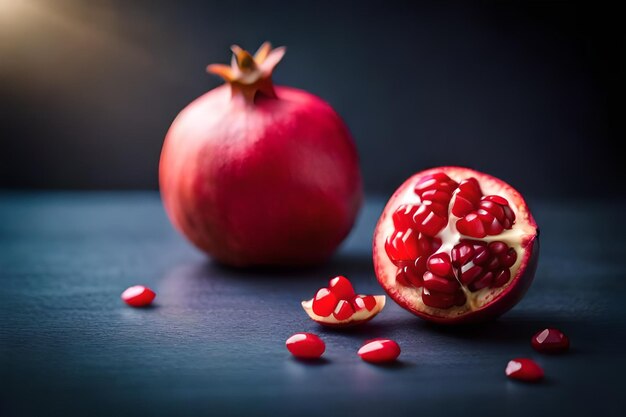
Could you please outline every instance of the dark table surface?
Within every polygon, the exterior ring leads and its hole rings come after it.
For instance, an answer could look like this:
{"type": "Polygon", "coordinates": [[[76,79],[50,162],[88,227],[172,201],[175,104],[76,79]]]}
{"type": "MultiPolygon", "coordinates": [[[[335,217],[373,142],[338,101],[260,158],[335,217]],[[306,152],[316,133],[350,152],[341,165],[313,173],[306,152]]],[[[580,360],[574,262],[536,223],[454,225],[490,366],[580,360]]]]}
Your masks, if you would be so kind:
{"type": "Polygon", "coordinates": [[[531,202],[541,230],[542,252],[536,279],[527,296],[517,307],[497,321],[479,326],[448,328],[428,324],[390,302],[380,316],[366,326],[349,331],[327,331],[309,320],[298,304],[333,276],[341,273],[351,277],[359,292],[381,293],[371,267],[370,241],[374,225],[384,200],[370,198],[354,231],[330,263],[308,271],[237,271],[220,267],[207,260],[173,231],[166,218],[156,193],[62,193],[24,194],[0,192],[0,416],[241,415],[356,416],[405,415],[588,415],[623,416],[626,409],[626,251],[624,222],[614,214],[622,211],[624,203],[531,202]],[[364,339],[384,336],[396,339],[402,347],[401,361],[393,367],[379,367],[363,363],[355,354],[364,339]],[[327,343],[326,359],[313,365],[292,360],[283,343],[291,334],[301,331],[317,332],[327,343]],[[530,349],[529,338],[544,326],[556,326],[571,336],[572,352],[558,357],[543,356],[530,349]],[[535,358],[544,368],[548,379],[538,385],[527,385],[508,380],[503,373],[507,360],[518,356],[535,358]],[[158,294],[154,309],[131,309],[118,299],[122,289],[137,283],[149,284],[158,294]]]}

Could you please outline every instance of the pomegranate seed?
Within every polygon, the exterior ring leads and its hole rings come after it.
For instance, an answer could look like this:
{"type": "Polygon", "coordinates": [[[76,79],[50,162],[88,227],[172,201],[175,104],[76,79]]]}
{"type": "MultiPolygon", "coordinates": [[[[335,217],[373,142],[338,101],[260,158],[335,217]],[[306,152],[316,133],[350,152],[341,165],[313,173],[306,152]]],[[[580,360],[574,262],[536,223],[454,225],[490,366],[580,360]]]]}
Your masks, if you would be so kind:
{"type": "Polygon", "coordinates": [[[444,277],[453,277],[452,267],[449,255],[446,253],[439,253],[429,257],[427,262],[429,270],[435,274],[444,277]]]}
{"type": "Polygon", "coordinates": [[[423,278],[423,282],[424,287],[431,291],[449,294],[454,293],[459,287],[459,283],[455,280],[450,280],[446,278],[439,276],[435,275],[429,271],[424,274],[423,278]]]}
{"type": "Polygon", "coordinates": [[[544,373],[541,367],[532,360],[525,358],[517,358],[508,362],[505,372],[508,377],[514,379],[527,382],[536,382],[544,378],[544,373]]]}
{"type": "Polygon", "coordinates": [[[510,279],[510,273],[509,269],[505,269],[501,271],[500,271],[496,277],[492,285],[493,287],[497,288],[502,286],[506,284],[510,279]]]}
{"type": "Polygon", "coordinates": [[[472,291],[477,291],[483,288],[489,287],[493,282],[494,278],[494,276],[493,272],[487,272],[480,278],[471,283],[468,288],[472,291]]]}
{"type": "Polygon", "coordinates": [[[533,336],[531,343],[534,349],[543,353],[562,353],[568,350],[570,345],[569,338],[559,330],[554,328],[546,328],[533,336]]]}
{"type": "Polygon", "coordinates": [[[475,255],[473,259],[473,263],[477,265],[484,265],[491,259],[491,255],[488,250],[483,246],[481,246],[476,249],[475,250],[475,255]]]}
{"type": "Polygon", "coordinates": [[[482,238],[486,236],[485,232],[484,227],[477,214],[473,213],[470,213],[463,218],[457,221],[456,226],[458,231],[463,234],[469,236],[477,238],[482,238]]]}
{"type": "Polygon", "coordinates": [[[505,255],[502,255],[500,259],[504,267],[509,268],[513,265],[514,265],[517,259],[517,254],[515,250],[516,249],[510,248],[505,255]]]}
{"type": "Polygon", "coordinates": [[[440,172],[438,173],[423,176],[414,188],[415,193],[421,196],[423,192],[436,188],[443,188],[441,186],[447,183],[453,183],[456,185],[446,174],[440,172]]]}
{"type": "Polygon", "coordinates": [[[502,207],[492,202],[488,201],[481,201],[479,204],[480,208],[490,213],[497,218],[499,222],[503,222],[506,219],[504,211],[502,207]]]}
{"type": "Polygon", "coordinates": [[[481,266],[475,265],[465,271],[461,273],[460,279],[463,284],[466,285],[470,284],[472,282],[476,279],[483,273],[483,269],[481,266]]]}
{"type": "Polygon", "coordinates": [[[452,251],[452,261],[456,266],[460,266],[466,264],[474,255],[474,250],[472,245],[466,243],[462,243],[454,247],[452,251]]]}
{"type": "Polygon", "coordinates": [[[422,287],[422,300],[425,305],[435,308],[446,309],[451,307],[457,304],[457,294],[448,294],[431,291],[427,287],[422,287]]]}
{"type": "Polygon", "coordinates": [[[495,218],[489,223],[483,224],[485,228],[485,230],[487,234],[492,236],[497,235],[503,232],[504,228],[502,224],[495,218]]]}
{"type": "MultiPolygon", "coordinates": [[[[406,265],[406,266],[398,268],[396,276],[396,279],[400,281],[403,285],[408,286],[421,287],[423,283],[422,278],[423,272],[420,273],[417,269],[410,265],[406,265]]],[[[421,256],[416,262],[424,258],[421,256]]]]}
{"type": "Polygon", "coordinates": [[[336,306],[332,314],[337,320],[341,321],[349,319],[355,312],[353,307],[348,300],[340,300],[336,306]]]}
{"type": "Polygon", "coordinates": [[[437,215],[444,218],[447,216],[447,204],[445,205],[440,203],[429,201],[425,201],[421,204],[426,207],[431,211],[437,215]]]}
{"type": "Polygon", "coordinates": [[[388,339],[376,339],[366,342],[357,352],[363,361],[373,363],[385,363],[395,361],[401,353],[401,350],[399,346],[395,341],[388,339]]]}
{"type": "Polygon", "coordinates": [[[421,197],[423,201],[429,201],[433,202],[447,205],[451,197],[449,193],[439,190],[429,190],[422,193],[421,197]]]}
{"type": "Polygon", "coordinates": [[[151,304],[155,297],[156,297],[156,293],[149,288],[142,285],[136,285],[128,288],[121,294],[121,298],[124,302],[133,307],[145,307],[151,304]]]}
{"type": "Polygon", "coordinates": [[[490,252],[495,255],[501,255],[503,254],[507,251],[508,247],[504,242],[499,241],[495,241],[490,243],[489,243],[488,247],[490,252]]]}
{"type": "Polygon", "coordinates": [[[502,206],[507,206],[509,205],[508,201],[504,198],[500,196],[496,195],[490,195],[482,197],[482,200],[494,202],[495,203],[502,206]]]}
{"type": "Polygon", "coordinates": [[[364,308],[368,310],[368,311],[372,311],[376,305],[376,300],[373,295],[368,295],[366,296],[358,296],[354,298],[353,303],[355,310],[359,310],[364,308]]]}
{"type": "Polygon", "coordinates": [[[385,249],[391,261],[398,266],[404,262],[411,261],[419,256],[418,249],[418,233],[411,229],[404,231],[396,231],[386,240],[385,249]]]}
{"type": "Polygon", "coordinates": [[[312,308],[314,313],[319,316],[326,317],[330,316],[333,312],[338,303],[337,297],[327,288],[322,288],[317,291],[312,304],[312,308]]]}
{"type": "Polygon", "coordinates": [[[404,204],[399,206],[393,214],[392,218],[394,225],[397,230],[403,231],[413,226],[413,217],[420,206],[414,205],[410,205],[404,204]]]}
{"type": "Polygon", "coordinates": [[[330,280],[329,286],[329,290],[339,299],[344,300],[350,300],[355,296],[355,292],[351,283],[346,277],[342,276],[338,276],[330,280]]]}
{"type": "Polygon", "coordinates": [[[296,333],[286,340],[286,347],[293,356],[303,359],[316,359],[322,356],[325,350],[325,344],[317,335],[310,333],[296,333]]]}
{"type": "Polygon", "coordinates": [[[458,187],[462,193],[468,197],[472,201],[477,203],[480,199],[482,195],[482,190],[481,192],[480,186],[478,182],[475,178],[471,177],[460,182],[458,187]]]}
{"type": "Polygon", "coordinates": [[[498,269],[501,267],[501,263],[499,259],[496,257],[492,257],[490,261],[488,262],[486,266],[485,266],[487,270],[493,271],[498,269]]]}
{"type": "Polygon", "coordinates": [[[416,213],[413,219],[415,223],[415,229],[427,236],[434,237],[447,223],[446,218],[442,217],[431,210],[430,205],[422,204],[416,213]]]}
{"type": "Polygon", "coordinates": [[[457,193],[454,200],[451,211],[454,216],[459,217],[463,217],[471,212],[475,208],[472,202],[459,193],[457,193]]]}

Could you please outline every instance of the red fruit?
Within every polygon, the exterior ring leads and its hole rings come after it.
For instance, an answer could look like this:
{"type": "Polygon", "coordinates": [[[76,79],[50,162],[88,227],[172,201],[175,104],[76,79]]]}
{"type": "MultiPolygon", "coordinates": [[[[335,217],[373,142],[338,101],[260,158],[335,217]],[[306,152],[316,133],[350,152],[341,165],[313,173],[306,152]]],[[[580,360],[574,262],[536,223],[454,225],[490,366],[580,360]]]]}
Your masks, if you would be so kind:
{"type": "Polygon", "coordinates": [[[141,285],[136,285],[126,289],[121,295],[121,298],[124,302],[133,307],[144,307],[150,305],[156,296],[156,293],[149,288],[141,285]]]}
{"type": "Polygon", "coordinates": [[[351,299],[355,296],[355,292],[351,283],[346,277],[342,276],[338,276],[330,280],[329,286],[329,290],[339,299],[347,300],[351,299]]]}
{"type": "Polygon", "coordinates": [[[364,361],[372,363],[385,363],[393,361],[397,359],[401,352],[399,345],[395,341],[388,339],[375,339],[367,342],[359,349],[357,353],[364,361]]]}
{"type": "Polygon", "coordinates": [[[352,285],[346,277],[338,276],[330,280],[330,288],[320,288],[313,299],[302,301],[301,305],[311,319],[323,325],[334,327],[339,327],[350,326],[367,322],[377,315],[384,307],[386,299],[385,295],[355,295],[352,285]]]}
{"type": "Polygon", "coordinates": [[[424,319],[440,323],[473,322],[497,317],[512,308],[523,296],[533,280],[537,262],[539,246],[537,226],[523,197],[513,188],[501,180],[486,174],[466,168],[456,167],[440,167],[417,173],[398,188],[387,204],[378,222],[373,241],[373,259],[377,278],[387,293],[401,306],[424,319]],[[414,225],[406,218],[413,215],[414,225]],[[438,205],[443,205],[446,209],[442,212],[438,205]]]}
{"type": "Polygon", "coordinates": [[[527,382],[536,382],[542,380],[544,377],[544,373],[541,367],[532,360],[525,358],[517,358],[508,362],[505,373],[509,378],[527,382]]]}
{"type": "Polygon", "coordinates": [[[323,100],[304,91],[288,87],[274,86],[271,79],[272,72],[285,53],[285,48],[272,49],[266,42],[254,56],[234,45],[232,65],[209,65],[208,71],[223,77],[228,83],[212,90],[191,103],[176,118],[167,134],[161,156],[159,172],[162,199],[172,223],[194,244],[220,262],[234,266],[315,264],[328,258],[347,235],[353,224],[363,198],[357,151],[347,127],[336,112],[323,100]]]}
{"type": "Polygon", "coordinates": [[[322,356],[325,350],[325,344],[317,335],[310,333],[296,333],[286,340],[286,347],[293,356],[303,359],[316,359],[322,356]]]}
{"type": "Polygon", "coordinates": [[[533,336],[531,343],[534,349],[543,353],[562,353],[568,350],[570,345],[569,338],[563,333],[560,330],[552,328],[546,328],[533,336]]]}
{"type": "Polygon", "coordinates": [[[312,301],[312,309],[315,314],[319,316],[326,317],[331,315],[335,309],[337,305],[339,300],[335,294],[331,292],[328,288],[321,288],[316,294],[312,301]]]}

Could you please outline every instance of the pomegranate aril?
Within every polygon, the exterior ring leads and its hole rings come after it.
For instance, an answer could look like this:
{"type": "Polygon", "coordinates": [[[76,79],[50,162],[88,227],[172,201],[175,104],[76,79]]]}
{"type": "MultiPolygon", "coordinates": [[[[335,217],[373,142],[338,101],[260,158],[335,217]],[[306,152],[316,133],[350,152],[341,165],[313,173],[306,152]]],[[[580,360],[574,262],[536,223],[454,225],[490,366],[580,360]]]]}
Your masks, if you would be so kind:
{"type": "Polygon", "coordinates": [[[473,213],[470,213],[463,218],[458,220],[456,224],[457,230],[464,235],[473,237],[478,238],[482,238],[486,236],[486,231],[485,233],[484,227],[477,214],[473,213]]]}
{"type": "Polygon", "coordinates": [[[474,250],[471,244],[465,243],[461,243],[452,249],[451,253],[452,257],[452,261],[455,266],[460,266],[466,264],[474,255],[474,250]]]}
{"type": "Polygon", "coordinates": [[[328,288],[320,288],[317,292],[313,300],[312,307],[313,312],[318,316],[327,317],[331,315],[335,309],[339,301],[335,294],[331,292],[328,288]]]}
{"type": "Polygon", "coordinates": [[[496,257],[492,257],[489,262],[485,265],[485,268],[490,271],[494,271],[498,269],[502,266],[500,260],[496,257]]]}
{"type": "Polygon", "coordinates": [[[564,333],[557,329],[551,328],[546,328],[533,336],[531,343],[534,349],[540,352],[553,354],[554,353],[562,353],[568,350],[570,345],[569,338],[564,333]]]}
{"type": "Polygon", "coordinates": [[[429,291],[438,292],[449,294],[454,293],[459,287],[459,283],[455,280],[451,280],[444,277],[439,276],[435,275],[428,270],[423,277],[423,284],[429,291]]]}
{"type": "Polygon", "coordinates": [[[388,339],[377,339],[368,341],[359,349],[357,353],[364,361],[372,363],[384,363],[394,361],[397,359],[401,352],[399,345],[395,341],[388,339]]]}
{"type": "Polygon", "coordinates": [[[475,265],[484,265],[489,261],[491,257],[491,253],[487,250],[487,248],[483,246],[479,246],[478,248],[475,248],[475,255],[473,259],[472,260],[475,265]]]}
{"type": "Polygon", "coordinates": [[[429,201],[425,201],[421,204],[424,206],[429,210],[441,217],[445,219],[447,216],[447,208],[448,210],[447,204],[443,204],[436,202],[429,201]]]}
{"type": "Polygon", "coordinates": [[[451,261],[449,255],[446,253],[438,253],[429,257],[427,262],[428,268],[431,272],[437,275],[444,277],[454,277],[453,273],[451,261]]]}
{"type": "Polygon", "coordinates": [[[472,266],[466,270],[461,272],[460,278],[461,282],[465,285],[469,284],[479,277],[483,272],[483,268],[481,266],[475,265],[473,266],[472,266]]]}
{"type": "Polygon", "coordinates": [[[419,255],[418,250],[418,233],[411,229],[403,231],[395,231],[392,235],[388,237],[385,243],[385,249],[390,259],[394,264],[399,265],[406,261],[410,261],[414,259],[419,255]]]}
{"type": "Polygon", "coordinates": [[[355,312],[364,308],[368,310],[368,311],[372,311],[376,304],[376,299],[371,295],[365,296],[356,296],[352,302],[355,312]]]}
{"type": "MultiPolygon", "coordinates": [[[[511,208],[508,206],[502,206],[505,216],[505,221],[502,223],[506,223],[506,220],[509,220],[511,224],[515,221],[515,215],[511,208]]],[[[507,227],[505,226],[506,229],[509,229],[510,227],[511,226],[507,227]]]]}
{"type": "Polygon", "coordinates": [[[525,358],[517,358],[508,362],[505,373],[509,378],[527,382],[536,382],[544,378],[544,373],[541,367],[532,360],[525,358]]]}
{"type": "Polygon", "coordinates": [[[482,195],[482,190],[481,192],[480,186],[475,178],[471,177],[460,182],[458,186],[459,190],[470,200],[475,204],[479,201],[482,195]]]}
{"type": "Polygon", "coordinates": [[[506,217],[503,208],[495,203],[488,201],[481,201],[479,204],[480,209],[482,209],[488,212],[498,219],[499,222],[503,222],[506,217]]]}
{"type": "Polygon", "coordinates": [[[501,262],[503,267],[509,268],[513,265],[514,265],[517,259],[517,254],[515,250],[516,249],[510,248],[507,252],[507,253],[501,256],[500,259],[501,262]]]}
{"type": "Polygon", "coordinates": [[[121,295],[121,299],[127,304],[133,307],[145,307],[151,304],[155,297],[156,297],[156,293],[149,288],[142,285],[136,285],[126,289],[121,295]]]}
{"type": "Polygon", "coordinates": [[[436,203],[443,204],[447,205],[450,202],[451,194],[444,191],[433,189],[435,190],[429,190],[422,193],[421,198],[424,201],[430,201],[436,203]]]}
{"type": "Polygon", "coordinates": [[[325,344],[317,335],[310,333],[296,333],[286,340],[286,347],[293,356],[303,359],[316,359],[322,356],[325,350],[325,344]]]}
{"type": "Polygon", "coordinates": [[[490,242],[488,246],[489,251],[494,255],[499,255],[503,254],[507,251],[508,247],[504,242],[498,241],[493,241],[495,242],[490,242]]]}
{"type": "Polygon", "coordinates": [[[454,202],[453,202],[451,211],[454,216],[459,217],[463,217],[469,213],[474,210],[474,206],[472,202],[459,193],[454,197],[454,202]]]}
{"type": "Polygon", "coordinates": [[[485,232],[489,235],[491,236],[498,235],[504,231],[504,227],[503,226],[498,220],[494,218],[492,222],[485,224],[483,224],[485,228],[485,232]]]}
{"type": "Polygon", "coordinates": [[[487,201],[493,202],[499,205],[503,206],[507,206],[509,205],[508,201],[504,198],[500,196],[496,195],[490,195],[482,197],[482,200],[487,201]]]}
{"type": "Polygon", "coordinates": [[[413,226],[413,217],[420,206],[404,204],[399,206],[393,214],[392,217],[393,222],[396,229],[397,230],[403,231],[413,226]]]}
{"type": "Polygon", "coordinates": [[[355,296],[355,292],[353,286],[347,278],[343,276],[338,276],[330,280],[329,286],[329,290],[339,299],[344,300],[350,300],[355,296]]]}
{"type": "Polygon", "coordinates": [[[437,214],[430,209],[429,205],[422,204],[416,213],[413,219],[415,223],[414,228],[423,234],[432,237],[436,236],[439,231],[447,224],[447,219],[437,214]]]}
{"type": "Polygon", "coordinates": [[[510,270],[508,269],[503,269],[503,270],[499,272],[496,276],[492,285],[492,287],[497,288],[502,286],[506,284],[510,279],[510,270]]]}
{"type": "Polygon", "coordinates": [[[471,283],[468,287],[471,291],[477,291],[483,288],[490,287],[494,279],[494,275],[493,272],[488,272],[483,275],[483,276],[471,283]]]}
{"type": "Polygon", "coordinates": [[[423,192],[434,189],[443,182],[444,183],[452,180],[445,174],[441,173],[436,173],[434,174],[428,175],[421,178],[414,188],[415,193],[421,196],[423,192]]]}
{"type": "Polygon", "coordinates": [[[422,289],[422,300],[425,305],[435,308],[446,309],[452,307],[456,304],[457,300],[455,294],[438,293],[438,292],[431,291],[424,286],[422,289]]]}
{"type": "Polygon", "coordinates": [[[492,223],[495,218],[495,216],[489,212],[484,209],[480,209],[475,212],[483,224],[488,223],[492,223]]]}
{"type": "Polygon", "coordinates": [[[333,312],[333,315],[337,320],[341,321],[349,319],[353,315],[355,311],[353,307],[349,301],[345,300],[340,300],[337,305],[333,312]]]}

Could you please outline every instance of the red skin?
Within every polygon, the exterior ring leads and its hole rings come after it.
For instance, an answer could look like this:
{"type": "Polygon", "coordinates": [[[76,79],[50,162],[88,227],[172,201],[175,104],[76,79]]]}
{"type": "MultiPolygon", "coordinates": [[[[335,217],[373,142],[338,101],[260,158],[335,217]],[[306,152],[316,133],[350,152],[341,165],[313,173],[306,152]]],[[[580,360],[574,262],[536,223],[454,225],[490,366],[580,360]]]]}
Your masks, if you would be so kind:
{"type": "Polygon", "coordinates": [[[179,114],[167,134],[160,161],[160,185],[162,198],[167,212],[174,225],[195,245],[219,261],[234,266],[316,264],[328,258],[350,231],[363,200],[362,187],[357,151],[347,128],[335,111],[321,99],[303,91],[287,87],[274,87],[278,99],[259,95],[253,104],[246,103],[241,97],[232,96],[230,85],[223,85],[198,98],[179,114]]]}
{"type": "MultiPolygon", "coordinates": [[[[374,234],[373,249],[373,258],[375,271],[379,281],[387,293],[401,306],[416,315],[429,321],[441,324],[458,324],[479,322],[489,320],[502,315],[518,303],[525,294],[533,281],[537,267],[539,252],[539,241],[538,234],[521,244],[525,247],[521,264],[515,276],[511,279],[510,283],[497,298],[478,309],[466,314],[452,317],[446,316],[435,316],[415,308],[402,298],[398,292],[392,287],[386,286],[383,278],[385,274],[383,264],[379,257],[387,257],[384,247],[380,247],[376,238],[385,213],[383,213],[374,234]]],[[[516,198],[509,203],[522,207],[528,207],[522,196],[508,184],[492,176],[466,168],[454,167],[438,167],[416,173],[402,184],[390,199],[391,202],[407,187],[413,187],[418,178],[437,172],[447,172],[447,170],[465,170],[468,176],[472,176],[484,180],[493,180],[505,185],[510,193],[516,198]]],[[[526,222],[536,228],[536,222],[529,212],[526,222]]]]}

